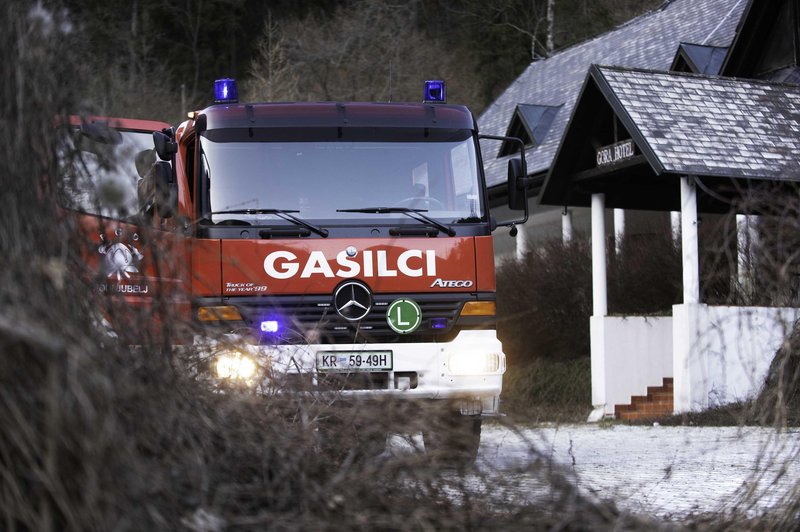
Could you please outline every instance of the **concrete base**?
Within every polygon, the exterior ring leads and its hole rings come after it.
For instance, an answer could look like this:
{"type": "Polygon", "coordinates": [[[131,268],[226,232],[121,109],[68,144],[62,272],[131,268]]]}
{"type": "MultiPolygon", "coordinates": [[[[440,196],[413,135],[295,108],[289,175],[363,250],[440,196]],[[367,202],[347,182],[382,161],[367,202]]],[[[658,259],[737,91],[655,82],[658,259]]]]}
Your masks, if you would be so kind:
{"type": "Polygon", "coordinates": [[[588,417],[587,420],[588,423],[595,423],[599,422],[603,420],[605,416],[606,405],[595,405],[592,411],[588,417]]]}

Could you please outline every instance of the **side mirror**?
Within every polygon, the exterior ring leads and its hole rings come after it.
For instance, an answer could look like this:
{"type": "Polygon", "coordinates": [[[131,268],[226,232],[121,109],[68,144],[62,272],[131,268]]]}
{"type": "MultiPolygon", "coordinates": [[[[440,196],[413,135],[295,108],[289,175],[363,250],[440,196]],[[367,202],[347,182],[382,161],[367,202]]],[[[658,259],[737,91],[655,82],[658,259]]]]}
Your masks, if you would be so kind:
{"type": "Polygon", "coordinates": [[[172,167],[168,162],[160,161],[153,166],[154,195],[155,209],[158,215],[162,218],[168,218],[174,216],[177,210],[178,205],[177,198],[178,196],[177,185],[172,178],[172,167]]]}
{"type": "Polygon", "coordinates": [[[177,153],[178,149],[177,142],[171,137],[162,131],[153,132],[153,140],[156,152],[161,160],[167,161],[171,160],[173,155],[177,153]]]}
{"type": "Polygon", "coordinates": [[[527,199],[526,189],[521,187],[524,176],[520,159],[515,158],[508,161],[508,174],[507,179],[508,201],[508,206],[510,210],[525,210],[527,199]]]}
{"type": "Polygon", "coordinates": [[[508,197],[508,205],[511,210],[523,210],[523,217],[516,220],[510,220],[497,223],[497,226],[511,227],[511,235],[516,236],[516,225],[526,223],[529,215],[527,196],[527,191],[530,186],[531,178],[527,177],[527,168],[524,142],[520,138],[512,137],[480,134],[478,139],[486,139],[500,141],[513,142],[519,146],[519,157],[514,157],[508,161],[507,191],[508,197]]]}

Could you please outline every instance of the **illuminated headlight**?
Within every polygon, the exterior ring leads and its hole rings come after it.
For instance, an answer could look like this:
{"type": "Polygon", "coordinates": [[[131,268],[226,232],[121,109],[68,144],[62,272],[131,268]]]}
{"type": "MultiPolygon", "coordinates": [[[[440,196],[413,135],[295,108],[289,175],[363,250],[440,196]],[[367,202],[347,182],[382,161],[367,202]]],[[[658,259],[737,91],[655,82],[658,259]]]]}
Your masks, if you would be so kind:
{"type": "Polygon", "coordinates": [[[451,355],[448,366],[451,374],[458,375],[472,375],[489,374],[498,372],[501,367],[501,355],[496,353],[487,353],[463,352],[451,355]]]}
{"type": "Polygon", "coordinates": [[[254,380],[258,371],[258,366],[255,360],[251,357],[245,354],[237,352],[227,352],[218,356],[214,364],[215,371],[218,378],[224,380],[236,380],[248,382],[254,380]]]}

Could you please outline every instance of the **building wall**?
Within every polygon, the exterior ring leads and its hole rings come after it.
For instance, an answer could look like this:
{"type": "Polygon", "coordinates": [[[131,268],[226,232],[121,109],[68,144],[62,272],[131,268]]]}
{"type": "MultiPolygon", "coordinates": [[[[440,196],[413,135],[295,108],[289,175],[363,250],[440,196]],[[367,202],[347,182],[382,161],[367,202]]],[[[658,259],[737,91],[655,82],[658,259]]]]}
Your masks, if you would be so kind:
{"type": "Polygon", "coordinates": [[[800,309],[786,308],[708,306],[703,304],[690,305],[677,305],[673,307],[673,320],[675,413],[698,410],[752,398],[759,393],[773,358],[792,328],[793,324],[800,316],[800,309]]]}
{"type": "Polygon", "coordinates": [[[661,386],[664,378],[673,376],[673,365],[672,316],[649,317],[636,316],[624,317],[591,317],[592,367],[592,403],[596,406],[604,406],[605,416],[614,415],[614,404],[629,404],[633,395],[645,395],[648,386],[661,386]]]}
{"type": "Polygon", "coordinates": [[[629,404],[632,396],[645,394],[648,386],[660,386],[664,377],[674,377],[674,413],[698,411],[753,398],[760,392],[774,356],[800,316],[800,309],[784,308],[707,306],[703,304],[673,306],[673,316],[655,317],[634,316],[616,317],[592,317],[590,321],[592,348],[592,402],[595,407],[603,407],[604,416],[613,416],[615,404],[629,404]]]}

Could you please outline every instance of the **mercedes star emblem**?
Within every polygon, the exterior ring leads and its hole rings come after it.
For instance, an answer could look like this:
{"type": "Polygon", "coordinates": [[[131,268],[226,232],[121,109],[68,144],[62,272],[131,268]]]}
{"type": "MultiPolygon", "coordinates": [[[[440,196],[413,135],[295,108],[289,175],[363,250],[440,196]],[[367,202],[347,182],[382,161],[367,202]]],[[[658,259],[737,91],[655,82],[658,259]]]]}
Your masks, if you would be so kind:
{"type": "Polygon", "coordinates": [[[370,291],[364,284],[357,282],[351,281],[341,284],[334,294],[334,305],[338,314],[348,321],[357,321],[366,317],[370,310],[372,305],[372,299],[370,291]]]}

